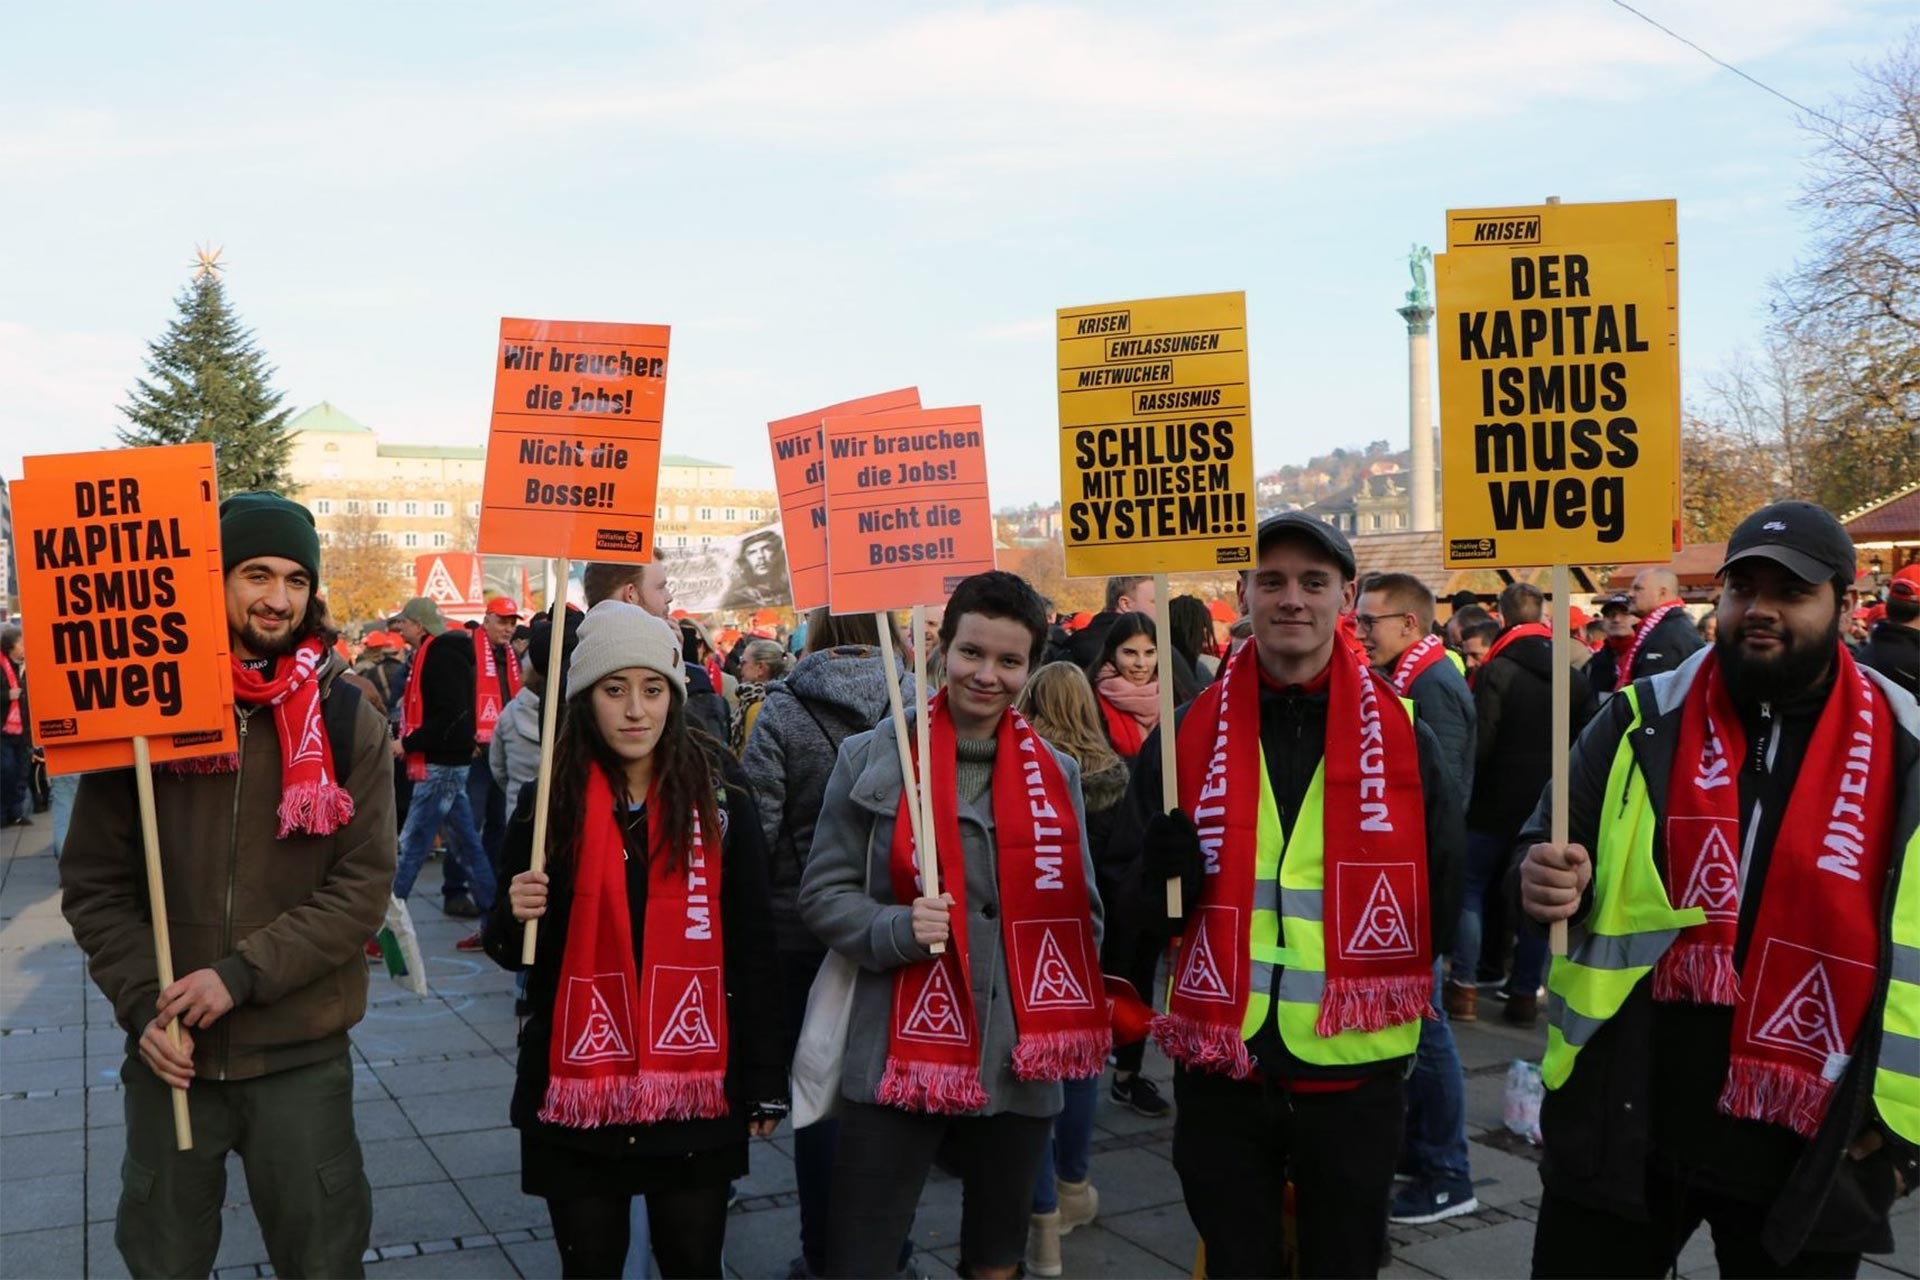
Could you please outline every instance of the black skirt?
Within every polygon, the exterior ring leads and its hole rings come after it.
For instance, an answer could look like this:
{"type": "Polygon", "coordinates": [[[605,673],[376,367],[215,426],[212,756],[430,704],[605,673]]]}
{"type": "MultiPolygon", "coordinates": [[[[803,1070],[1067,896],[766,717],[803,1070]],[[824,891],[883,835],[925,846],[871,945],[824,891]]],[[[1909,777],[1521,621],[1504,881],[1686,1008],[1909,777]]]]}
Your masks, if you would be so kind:
{"type": "Polygon", "coordinates": [[[583,1151],[576,1145],[554,1141],[539,1131],[521,1131],[522,1193],[543,1198],[568,1199],[645,1194],[723,1185],[748,1174],[748,1141],[676,1153],[644,1152],[607,1154],[583,1151]]]}

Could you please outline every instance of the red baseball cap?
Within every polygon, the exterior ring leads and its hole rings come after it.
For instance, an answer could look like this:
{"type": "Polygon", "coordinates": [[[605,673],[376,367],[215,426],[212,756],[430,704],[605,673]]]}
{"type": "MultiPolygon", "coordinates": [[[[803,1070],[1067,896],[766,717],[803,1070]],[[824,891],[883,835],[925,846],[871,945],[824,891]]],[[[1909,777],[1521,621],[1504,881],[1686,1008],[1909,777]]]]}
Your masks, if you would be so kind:
{"type": "Polygon", "coordinates": [[[1920,579],[1912,578],[1900,578],[1891,582],[1887,589],[1888,599],[1898,598],[1907,601],[1920,600],[1920,579]]]}
{"type": "Polygon", "coordinates": [[[516,603],[511,597],[501,596],[488,602],[485,612],[489,615],[519,619],[521,615],[516,603]]]}
{"type": "Polygon", "coordinates": [[[362,639],[362,647],[386,647],[393,644],[393,638],[384,630],[374,630],[365,634],[362,639]]]}

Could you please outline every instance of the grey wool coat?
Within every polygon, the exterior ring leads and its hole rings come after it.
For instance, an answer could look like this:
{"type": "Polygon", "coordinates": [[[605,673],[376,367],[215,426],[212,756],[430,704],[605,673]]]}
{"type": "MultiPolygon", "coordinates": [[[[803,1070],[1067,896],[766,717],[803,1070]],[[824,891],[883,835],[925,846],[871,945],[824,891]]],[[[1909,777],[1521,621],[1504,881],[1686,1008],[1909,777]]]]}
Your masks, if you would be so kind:
{"type": "MultiPolygon", "coordinates": [[[[843,743],[827,787],[798,897],[802,918],[815,937],[859,965],[842,1075],[842,1096],[852,1102],[873,1103],[884,1072],[892,1022],[894,969],[931,958],[912,936],[910,904],[896,901],[888,868],[903,782],[891,718],[843,743]]],[[[1010,1065],[1016,1036],[1002,932],[991,791],[976,804],[960,799],[959,822],[966,866],[966,906],[972,999],[983,1042],[980,1079],[988,1100],[983,1115],[1007,1112],[1044,1119],[1061,1111],[1064,1091],[1058,1082],[1019,1080],[1010,1065]]],[[[1071,794],[1082,837],[1080,848],[1097,948],[1104,920],[1088,846],[1078,764],[1056,749],[1053,753],[1071,794]]]]}

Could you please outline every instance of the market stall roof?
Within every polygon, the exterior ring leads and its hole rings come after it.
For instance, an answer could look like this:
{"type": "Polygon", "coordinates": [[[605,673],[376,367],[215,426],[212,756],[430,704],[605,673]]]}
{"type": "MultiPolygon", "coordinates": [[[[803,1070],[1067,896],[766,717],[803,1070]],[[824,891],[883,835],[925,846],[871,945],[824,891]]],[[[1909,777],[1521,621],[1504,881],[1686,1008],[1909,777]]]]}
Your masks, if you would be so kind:
{"type": "Polygon", "coordinates": [[[1920,544],[1920,479],[1866,503],[1843,516],[1840,521],[1857,547],[1887,547],[1920,544]]]}

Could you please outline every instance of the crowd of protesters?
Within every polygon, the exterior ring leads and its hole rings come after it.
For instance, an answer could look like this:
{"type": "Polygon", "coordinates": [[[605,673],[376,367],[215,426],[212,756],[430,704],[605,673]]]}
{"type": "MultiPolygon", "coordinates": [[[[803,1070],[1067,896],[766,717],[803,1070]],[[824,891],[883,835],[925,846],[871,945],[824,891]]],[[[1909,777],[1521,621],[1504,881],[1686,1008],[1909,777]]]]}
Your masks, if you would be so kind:
{"type": "MultiPolygon", "coordinates": [[[[676,612],[662,565],[589,565],[584,608],[531,616],[503,597],[463,627],[422,596],[347,643],[329,618],[311,515],[274,495],[238,494],[221,505],[240,750],[159,771],[155,804],[172,834],[167,899],[179,979],[162,989],[142,918],[138,814],[129,773],[88,774],[60,839],[65,914],[126,1031],[128,1150],[116,1240],[135,1274],[204,1274],[213,1260],[227,1151],[240,1153],[273,1266],[281,1275],[358,1274],[371,1205],[353,1127],[347,1034],[367,1004],[363,949],[439,847],[443,913],[477,923],[459,943],[518,973],[519,1069],[502,1109],[521,1133],[522,1190],[547,1201],[565,1275],[619,1275],[641,1222],[662,1275],[720,1275],[730,1191],[751,1146],[789,1117],[789,1067],[833,988],[843,996],[837,1107],[794,1135],[800,1230],[791,1275],[894,1275],[907,1262],[922,1185],[937,1163],[962,1182],[961,1274],[1059,1276],[1062,1237],[1100,1213],[1091,1135],[1098,1089],[1144,1117],[1174,1116],[1173,1164],[1212,1276],[1375,1274],[1389,1222],[1430,1223],[1476,1210],[1453,1025],[1487,1016],[1547,1028],[1544,1187],[1532,1262],[1538,1275],[1661,1275],[1703,1221],[1727,1274],[1855,1274],[1862,1253],[1889,1249],[1888,1206],[1915,1183],[1920,1107],[1920,893],[1901,873],[1920,836],[1920,564],[1863,602],[1846,534],[1817,506],[1774,503],[1735,531],[1707,603],[1655,566],[1556,638],[1541,591],[1516,580],[1492,599],[1448,598],[1407,572],[1361,573],[1343,535],[1298,513],[1266,519],[1226,620],[1191,595],[1159,601],[1153,577],[1112,578],[1100,613],[1062,617],[1022,578],[996,571],[963,580],[921,634],[881,636],[887,619],[811,613],[796,631],[720,635],[676,612]],[[1567,639],[1570,837],[1547,833],[1557,639],[1567,639]],[[1144,1005],[1174,1072],[1170,1099],[1143,1072],[1144,1036],[1114,1029],[1144,1005]],[[546,698],[558,700],[541,870],[533,867],[546,698]],[[187,1085],[197,1145],[174,1151],[166,1094],[187,1085]],[[1568,955],[1549,961],[1548,925],[1570,922],[1568,955]],[[939,892],[921,883],[920,842],[938,854],[939,892]],[[1175,735],[1176,777],[1162,778],[1163,734],[1175,735]]],[[[32,761],[18,631],[0,632],[0,822],[24,817],[32,761]]]]}

